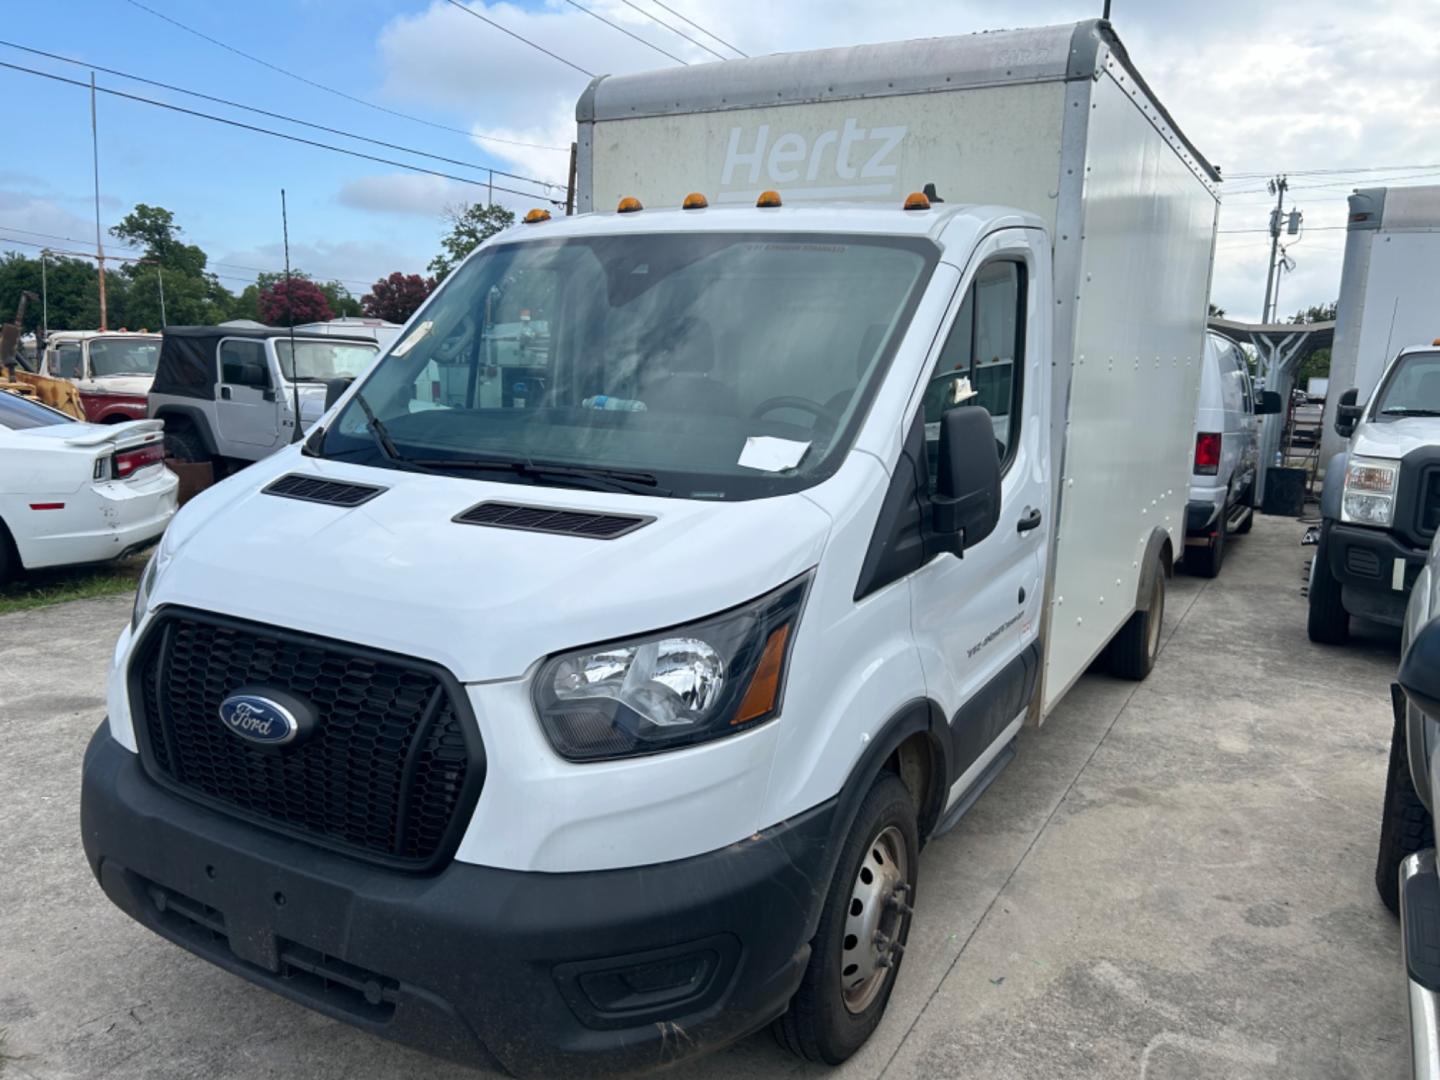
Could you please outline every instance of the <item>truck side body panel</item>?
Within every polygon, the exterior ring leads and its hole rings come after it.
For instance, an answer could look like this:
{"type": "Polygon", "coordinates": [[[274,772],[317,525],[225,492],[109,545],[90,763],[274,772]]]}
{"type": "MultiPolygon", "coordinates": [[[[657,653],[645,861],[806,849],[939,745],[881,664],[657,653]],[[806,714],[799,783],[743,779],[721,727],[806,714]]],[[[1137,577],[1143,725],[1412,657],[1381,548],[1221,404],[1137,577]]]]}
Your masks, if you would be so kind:
{"type": "Polygon", "coordinates": [[[1047,712],[1108,642],[1135,607],[1143,554],[1154,530],[1165,531],[1177,556],[1182,546],[1217,204],[1214,194],[1178,156],[1127,87],[1108,69],[1092,86],[1086,158],[1080,272],[1074,282],[1057,281],[1056,297],[1076,304],[1050,618],[1043,705],[1047,712]]]}

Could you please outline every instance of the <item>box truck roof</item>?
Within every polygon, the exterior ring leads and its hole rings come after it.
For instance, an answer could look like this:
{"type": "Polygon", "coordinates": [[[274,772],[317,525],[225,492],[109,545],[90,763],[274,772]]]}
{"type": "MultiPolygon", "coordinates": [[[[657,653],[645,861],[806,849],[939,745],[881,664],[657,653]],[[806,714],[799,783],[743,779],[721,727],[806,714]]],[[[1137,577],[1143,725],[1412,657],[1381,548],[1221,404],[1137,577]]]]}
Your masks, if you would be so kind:
{"type": "Polygon", "coordinates": [[[620,193],[678,204],[687,190],[701,189],[714,202],[752,203],[760,189],[777,188],[787,200],[893,200],[933,182],[947,200],[1017,204],[1054,224],[1052,204],[1068,131],[1066,86],[1108,73],[1192,171],[1209,185],[1220,176],[1185,137],[1137,73],[1108,21],[1090,20],[1076,24],[773,55],[594,79],[578,102],[577,188],[580,210],[606,209],[620,193]]]}

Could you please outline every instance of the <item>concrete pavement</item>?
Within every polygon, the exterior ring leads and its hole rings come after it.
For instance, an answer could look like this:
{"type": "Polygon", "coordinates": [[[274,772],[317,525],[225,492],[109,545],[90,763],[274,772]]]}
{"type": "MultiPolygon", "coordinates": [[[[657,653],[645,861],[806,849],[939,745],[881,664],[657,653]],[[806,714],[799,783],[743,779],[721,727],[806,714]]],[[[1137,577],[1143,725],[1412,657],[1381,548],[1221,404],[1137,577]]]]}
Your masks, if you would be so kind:
{"type": "MultiPolygon", "coordinates": [[[[1408,1041],[1396,922],[1377,901],[1371,881],[1390,724],[1387,687],[1396,663],[1393,636],[1363,630],[1349,649],[1321,649],[1305,640],[1298,524],[1260,518],[1252,535],[1232,541],[1219,580],[1175,579],[1168,601],[1165,648],[1154,674],[1142,685],[1086,676],[1042,729],[1025,731],[1017,759],[958,827],[925,850],[911,944],[884,1024],[836,1078],[1258,1078],[1406,1077],[1408,1041]]],[[[4,1077],[305,1077],[310,1080],[422,1076],[459,1080],[483,1075],[383,1042],[257,989],[152,936],[109,905],[90,876],[79,846],[77,795],[81,752],[104,711],[104,668],[129,600],[84,601],[0,619],[0,775],[5,825],[0,831],[0,1029],[8,1029],[4,1077]]],[[[828,1074],[789,1058],[763,1035],[669,1074],[711,1080],[828,1074]]]]}

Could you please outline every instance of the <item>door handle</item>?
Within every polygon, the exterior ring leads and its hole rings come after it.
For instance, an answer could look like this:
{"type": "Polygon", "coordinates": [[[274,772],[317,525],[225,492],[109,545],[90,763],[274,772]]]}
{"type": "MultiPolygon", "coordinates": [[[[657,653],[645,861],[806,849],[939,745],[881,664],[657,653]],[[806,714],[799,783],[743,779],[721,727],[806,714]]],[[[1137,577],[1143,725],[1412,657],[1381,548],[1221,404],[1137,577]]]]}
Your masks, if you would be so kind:
{"type": "Polygon", "coordinates": [[[232,395],[230,387],[226,386],[220,387],[221,398],[225,400],[231,400],[232,395]]]}
{"type": "Polygon", "coordinates": [[[1017,532],[1024,533],[1035,529],[1039,527],[1042,520],[1042,511],[1038,508],[1034,508],[1020,518],[1017,524],[1017,532]]]}

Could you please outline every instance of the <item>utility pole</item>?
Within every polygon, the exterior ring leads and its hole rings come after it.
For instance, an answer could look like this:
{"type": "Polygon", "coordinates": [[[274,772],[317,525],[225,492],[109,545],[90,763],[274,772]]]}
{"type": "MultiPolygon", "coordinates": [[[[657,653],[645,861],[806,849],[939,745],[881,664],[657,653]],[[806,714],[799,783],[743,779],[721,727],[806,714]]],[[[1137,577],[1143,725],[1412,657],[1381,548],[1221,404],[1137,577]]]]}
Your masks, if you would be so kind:
{"type": "Polygon", "coordinates": [[[163,268],[157,261],[157,276],[159,295],[159,299],[162,329],[167,325],[165,307],[165,301],[163,285],[163,268]]]}
{"type": "Polygon", "coordinates": [[[47,271],[47,257],[49,253],[48,249],[42,248],[40,255],[42,267],[42,318],[41,345],[48,337],[48,294],[47,271]]]}
{"type": "Polygon", "coordinates": [[[1271,180],[1268,185],[1270,193],[1277,196],[1277,205],[1272,214],[1270,227],[1272,242],[1267,270],[1266,290],[1261,322],[1269,323],[1274,283],[1276,260],[1279,238],[1283,220],[1283,200],[1288,187],[1286,176],[1282,175],[1271,180]]]}
{"type": "Polygon", "coordinates": [[[98,174],[98,141],[95,74],[92,70],[90,80],[90,96],[92,127],[92,160],[93,166],[97,261],[98,265],[99,313],[99,329],[103,331],[107,329],[107,310],[103,247],[101,233],[100,206],[100,194],[98,174]]]}

